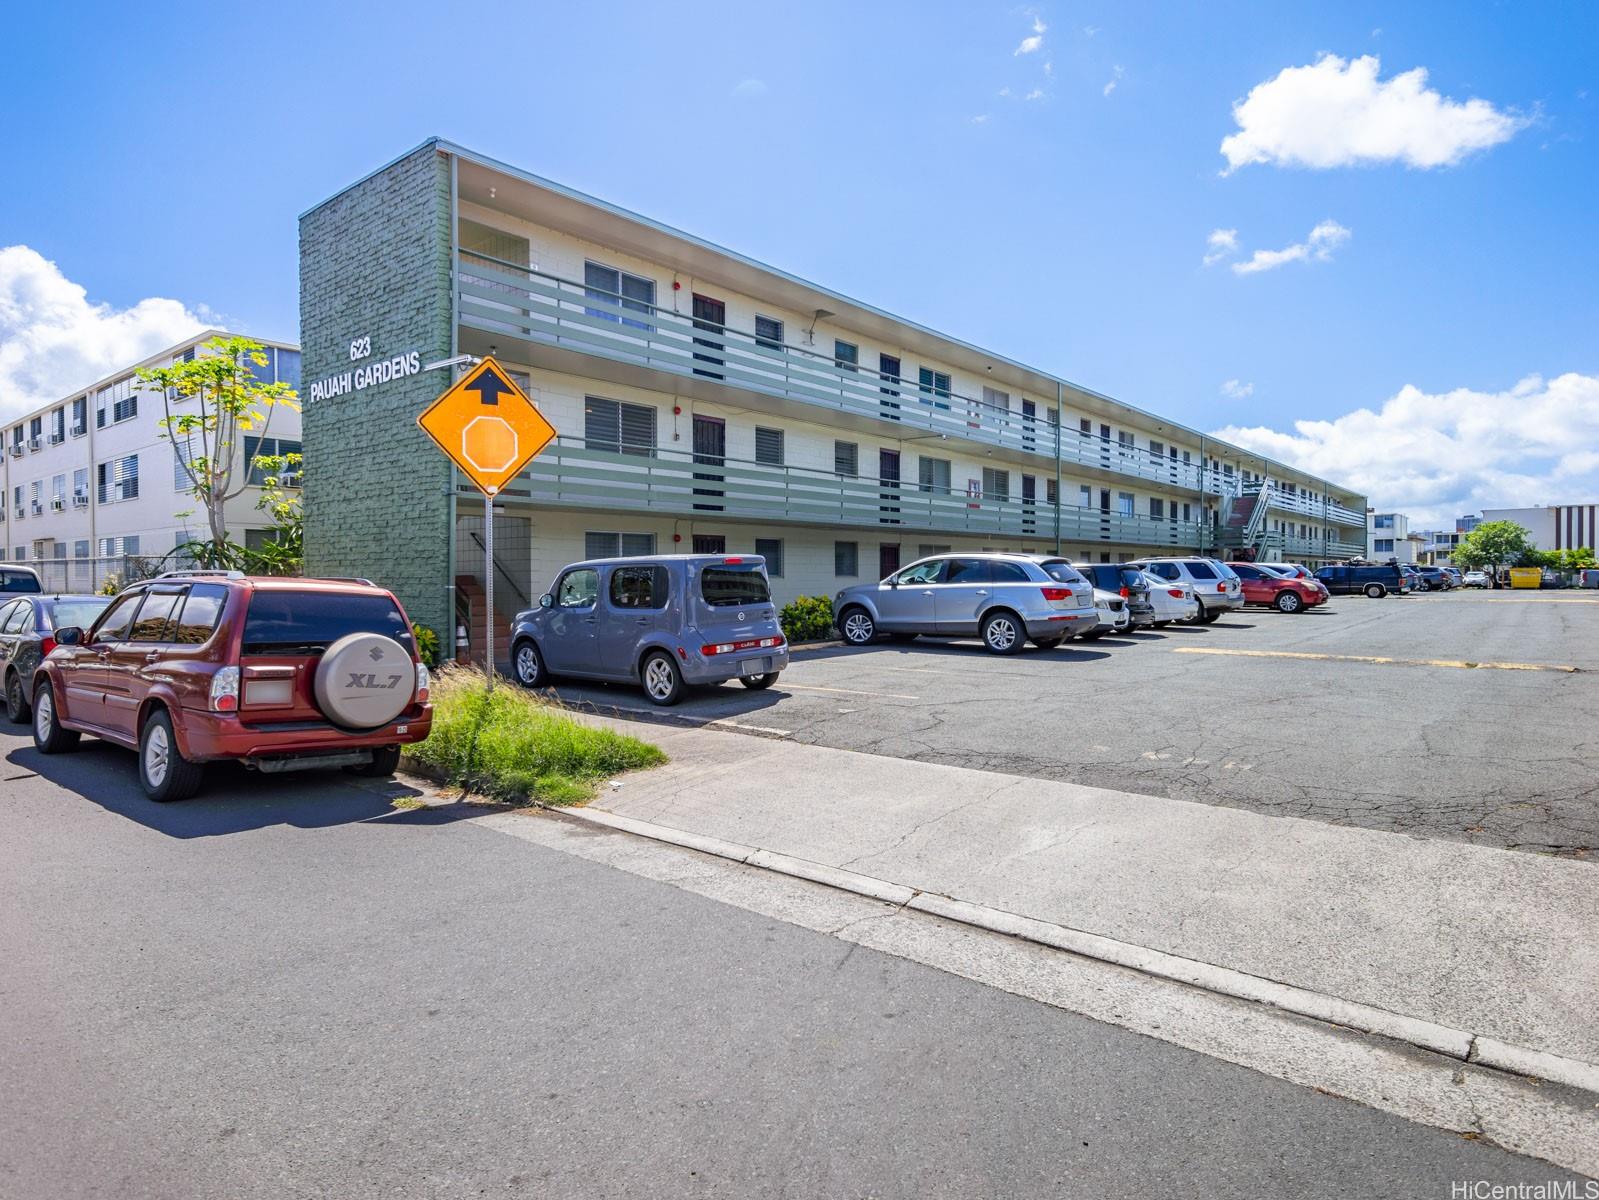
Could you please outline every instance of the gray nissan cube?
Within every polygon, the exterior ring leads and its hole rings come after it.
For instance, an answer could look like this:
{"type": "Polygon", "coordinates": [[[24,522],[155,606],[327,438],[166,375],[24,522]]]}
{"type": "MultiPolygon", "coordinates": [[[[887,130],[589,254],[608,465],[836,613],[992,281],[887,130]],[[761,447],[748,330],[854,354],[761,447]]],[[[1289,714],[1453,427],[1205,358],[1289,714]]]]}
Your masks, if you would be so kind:
{"type": "Polygon", "coordinates": [[[510,633],[513,674],[522,685],[536,688],[555,676],[638,683],[653,704],[675,705],[688,685],[718,684],[735,678],[752,690],[770,687],[788,664],[788,646],[779,626],[763,558],[757,555],[696,554],[616,558],[574,563],[563,568],[537,606],[517,614],[510,633]]]}

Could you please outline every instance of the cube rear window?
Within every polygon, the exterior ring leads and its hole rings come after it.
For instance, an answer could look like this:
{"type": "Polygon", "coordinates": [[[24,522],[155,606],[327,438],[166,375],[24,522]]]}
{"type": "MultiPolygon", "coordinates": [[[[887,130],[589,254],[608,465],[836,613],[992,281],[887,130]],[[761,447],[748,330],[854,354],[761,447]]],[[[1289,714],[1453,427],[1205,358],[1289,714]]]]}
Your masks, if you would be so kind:
{"type": "Polygon", "coordinates": [[[770,601],[770,589],[761,565],[750,563],[725,563],[709,565],[702,569],[700,575],[701,596],[707,604],[718,607],[762,604],[770,601]]]}
{"type": "Polygon", "coordinates": [[[391,637],[410,649],[412,637],[395,602],[384,596],[337,594],[306,591],[257,590],[251,597],[243,631],[242,654],[271,654],[320,653],[337,640],[352,633],[371,632],[391,637]]]}

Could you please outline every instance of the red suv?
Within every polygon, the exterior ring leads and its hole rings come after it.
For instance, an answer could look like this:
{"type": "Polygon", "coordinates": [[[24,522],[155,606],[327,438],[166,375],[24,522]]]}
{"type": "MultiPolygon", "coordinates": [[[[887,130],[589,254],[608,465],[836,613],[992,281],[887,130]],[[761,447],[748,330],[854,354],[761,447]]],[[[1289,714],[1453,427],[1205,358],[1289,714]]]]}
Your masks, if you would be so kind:
{"type": "Polygon", "coordinates": [[[1241,578],[1245,605],[1269,606],[1285,613],[1301,612],[1325,602],[1329,595],[1314,580],[1282,576],[1267,568],[1250,563],[1231,562],[1227,563],[1241,578]]]}
{"type": "Polygon", "coordinates": [[[42,660],[32,679],[34,742],[42,753],[72,749],[84,732],[138,751],[140,782],[154,801],[182,800],[198,790],[207,761],[229,759],[266,772],[341,767],[364,776],[388,777],[398,766],[401,745],[422,740],[430,732],[429,676],[417,655],[409,621],[395,596],[367,581],[246,577],[236,572],[186,571],[165,574],[125,589],[88,629],[57,628],[55,650],[42,660]]]}

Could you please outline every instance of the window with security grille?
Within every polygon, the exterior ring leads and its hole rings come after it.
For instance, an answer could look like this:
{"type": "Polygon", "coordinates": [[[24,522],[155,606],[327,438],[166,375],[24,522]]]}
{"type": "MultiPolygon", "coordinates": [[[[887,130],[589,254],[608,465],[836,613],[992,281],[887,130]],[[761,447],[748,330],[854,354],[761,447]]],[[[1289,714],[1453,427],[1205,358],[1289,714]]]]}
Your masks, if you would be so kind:
{"type": "Polygon", "coordinates": [[[96,396],[96,427],[103,427],[109,423],[116,423],[129,419],[137,414],[137,396],[134,390],[134,379],[130,376],[99,390],[96,396]]]}
{"type": "Polygon", "coordinates": [[[783,349],[784,333],[784,323],[778,319],[757,315],[755,319],[756,344],[766,349],[779,350],[783,349]]]}
{"type": "Polygon", "coordinates": [[[834,447],[834,472],[840,476],[852,478],[858,476],[858,444],[851,442],[835,440],[834,447]]]}
{"type": "Polygon", "coordinates": [[[835,364],[842,370],[854,373],[857,369],[859,351],[857,345],[840,340],[835,338],[834,349],[835,364]]]}
{"type": "Polygon", "coordinates": [[[97,465],[97,500],[102,504],[137,498],[139,491],[138,456],[134,454],[97,465]]]}
{"type": "Polygon", "coordinates": [[[836,577],[856,577],[858,573],[858,543],[853,541],[835,541],[834,546],[834,568],[836,577]]]}
{"type": "Polygon", "coordinates": [[[585,402],[585,445],[590,449],[654,458],[656,452],[658,411],[652,406],[632,404],[596,397],[586,397],[585,402]]]}
{"type": "Polygon", "coordinates": [[[934,407],[947,409],[949,405],[940,401],[947,401],[952,395],[951,375],[925,367],[921,367],[918,374],[918,385],[920,393],[934,398],[934,407]]]}
{"type": "Polygon", "coordinates": [[[585,278],[586,294],[601,306],[585,309],[586,315],[620,323],[625,326],[647,330],[653,327],[648,320],[623,315],[630,311],[648,316],[655,309],[655,281],[590,261],[585,261],[585,278]]]}
{"type": "Polygon", "coordinates": [[[770,578],[779,578],[783,576],[783,541],[779,539],[766,539],[756,538],[755,543],[755,554],[765,559],[767,573],[770,578]]]}
{"type": "Polygon", "coordinates": [[[756,426],[755,433],[755,456],[757,463],[780,466],[784,464],[784,430],[756,426]]]}
{"type": "Polygon", "coordinates": [[[1010,497],[1010,472],[1004,469],[984,467],[982,477],[982,494],[985,499],[1006,503],[1010,497]]]}
{"type": "Polygon", "coordinates": [[[918,483],[920,491],[948,494],[950,488],[951,472],[951,460],[922,456],[918,457],[918,483]]]}
{"type": "Polygon", "coordinates": [[[1130,517],[1134,515],[1134,507],[1135,499],[1133,493],[1122,492],[1118,494],[1118,515],[1130,517]]]}
{"type": "Polygon", "coordinates": [[[1160,498],[1151,497],[1149,501],[1149,515],[1151,519],[1158,520],[1163,520],[1165,517],[1165,507],[1164,500],[1160,498]]]}
{"type": "MultiPolygon", "coordinates": [[[[256,437],[247,435],[244,439],[244,461],[248,467],[248,482],[254,486],[263,486],[267,477],[271,476],[279,479],[280,483],[297,484],[303,467],[303,462],[271,469],[256,464],[257,457],[271,457],[303,454],[302,442],[296,440],[256,437]]],[[[181,466],[177,466],[180,480],[186,479],[181,466]]],[[[180,482],[180,488],[187,485],[180,482]]]]}
{"type": "Polygon", "coordinates": [[[948,544],[919,544],[917,558],[926,558],[931,556],[951,553],[952,546],[948,544]]]}
{"type": "Polygon", "coordinates": [[[655,554],[656,535],[652,533],[598,532],[585,532],[585,559],[646,556],[655,554]]]}

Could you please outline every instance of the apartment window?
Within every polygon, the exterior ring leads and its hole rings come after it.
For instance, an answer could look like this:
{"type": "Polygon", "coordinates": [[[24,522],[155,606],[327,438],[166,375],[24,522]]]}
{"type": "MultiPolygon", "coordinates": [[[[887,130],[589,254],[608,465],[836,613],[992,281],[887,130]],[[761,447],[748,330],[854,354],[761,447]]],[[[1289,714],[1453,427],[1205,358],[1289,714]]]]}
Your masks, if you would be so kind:
{"type": "Polygon", "coordinates": [[[778,319],[757,315],[755,319],[756,345],[773,350],[782,350],[784,343],[784,323],[778,319]]]}
{"type": "Polygon", "coordinates": [[[835,363],[840,369],[853,373],[858,369],[858,346],[835,338],[834,347],[834,355],[835,363]]]}
{"type": "Polygon", "coordinates": [[[585,398],[585,444],[590,449],[654,458],[657,442],[657,411],[653,406],[632,404],[591,396],[585,398]]]}
{"type": "Polygon", "coordinates": [[[757,462],[765,465],[784,466],[784,430],[757,426],[755,430],[755,456],[757,462]]]}
{"type": "Polygon", "coordinates": [[[1058,501],[1058,491],[1056,479],[1051,478],[1046,478],[1046,503],[1052,506],[1057,505],[1058,501]]]}
{"type": "Polygon", "coordinates": [[[138,535],[129,535],[122,537],[111,537],[99,539],[99,557],[113,557],[138,555],[140,540],[138,535]]]}
{"type": "Polygon", "coordinates": [[[1086,418],[1079,419],[1079,432],[1081,437],[1092,437],[1092,422],[1086,418]]]}
{"type": "Polygon", "coordinates": [[[1128,431],[1118,431],[1117,435],[1119,447],[1125,451],[1130,451],[1135,448],[1134,436],[1132,432],[1128,431]]]}
{"type": "Polygon", "coordinates": [[[783,541],[779,539],[768,539],[756,538],[755,543],[755,554],[765,559],[767,574],[773,578],[780,578],[784,575],[783,564],[783,541]]]}
{"type": "Polygon", "coordinates": [[[1127,517],[1133,517],[1135,499],[1133,494],[1128,492],[1118,492],[1118,514],[1127,517]]]}
{"type": "Polygon", "coordinates": [[[1375,552],[1380,553],[1391,553],[1394,551],[1395,539],[1375,539],[1374,544],[1375,552]]]}
{"type": "Polygon", "coordinates": [[[22,516],[24,504],[24,487],[21,485],[15,485],[13,489],[13,502],[15,511],[17,516],[22,516]]]}
{"type": "Polygon", "coordinates": [[[1223,465],[1223,473],[1225,476],[1230,477],[1234,475],[1234,465],[1229,463],[1223,465]]]}
{"type": "Polygon", "coordinates": [[[50,440],[52,444],[57,444],[65,440],[65,407],[57,407],[50,413],[50,440]]]}
{"type": "Polygon", "coordinates": [[[73,546],[73,558],[88,558],[90,555],[90,542],[86,539],[75,540],[73,546]]]}
{"type": "Polygon", "coordinates": [[[36,480],[29,484],[31,508],[36,515],[43,512],[43,501],[42,494],[43,484],[42,480],[36,480]]]}
{"type": "Polygon", "coordinates": [[[951,460],[922,456],[918,457],[918,485],[921,492],[934,492],[945,494],[949,493],[951,477],[951,460]]]}
{"type": "Polygon", "coordinates": [[[901,365],[900,359],[896,356],[885,354],[879,354],[879,374],[882,385],[879,390],[886,395],[897,397],[900,393],[899,389],[901,365]]]}
{"type": "Polygon", "coordinates": [[[53,475],[51,482],[50,495],[53,507],[64,507],[66,498],[66,478],[65,473],[53,475]]]}
{"type": "Polygon", "coordinates": [[[591,559],[653,555],[656,551],[656,535],[651,533],[598,532],[585,532],[585,558],[591,559]]]}
{"type": "Polygon", "coordinates": [[[1149,501],[1149,515],[1152,520],[1165,520],[1165,507],[1164,500],[1160,498],[1151,497],[1149,501]]]}
{"type": "Polygon", "coordinates": [[[109,423],[114,424],[134,417],[137,413],[137,396],[133,390],[134,379],[130,376],[99,390],[96,396],[97,415],[96,420],[97,427],[103,427],[109,423]]]}
{"type": "Polygon", "coordinates": [[[98,464],[97,471],[97,497],[100,504],[136,498],[139,493],[138,458],[136,454],[98,464]]]}
{"type": "Polygon", "coordinates": [[[1192,507],[1190,503],[1183,503],[1182,508],[1182,520],[1188,522],[1192,520],[1192,507]]]}
{"type": "MultiPolygon", "coordinates": [[[[263,486],[267,476],[274,473],[256,464],[257,457],[271,457],[303,454],[302,442],[295,440],[268,438],[264,439],[247,435],[244,439],[244,460],[248,468],[248,483],[253,486],[263,486]]],[[[184,490],[189,486],[186,474],[178,464],[175,468],[177,489],[184,490]]],[[[279,469],[278,474],[280,482],[285,475],[292,474],[297,475],[303,469],[303,461],[287,470],[279,469]]],[[[192,454],[186,461],[193,461],[192,454]]]]}
{"type": "Polygon", "coordinates": [[[835,541],[834,546],[834,568],[836,577],[852,578],[858,576],[858,543],[853,541],[835,541]]]}
{"type": "Polygon", "coordinates": [[[1392,514],[1386,515],[1378,515],[1374,517],[1374,527],[1380,529],[1392,529],[1394,526],[1394,518],[1392,514]]]}
{"type": "Polygon", "coordinates": [[[950,399],[952,392],[951,379],[949,375],[923,366],[919,371],[919,391],[924,395],[933,397],[932,404],[936,407],[946,409],[950,407],[948,403],[941,403],[950,399]]]}
{"type": "Polygon", "coordinates": [[[81,397],[74,400],[71,407],[71,431],[74,436],[79,436],[87,432],[87,397],[81,397]]]}
{"type": "Polygon", "coordinates": [[[30,440],[38,441],[42,439],[43,431],[43,416],[35,416],[30,420],[29,427],[29,434],[30,440]]]}
{"type": "Polygon", "coordinates": [[[1092,487],[1087,485],[1079,485],[1078,504],[1081,508],[1089,509],[1094,506],[1093,491],[1092,487]]]}
{"type": "Polygon", "coordinates": [[[617,322],[630,327],[647,330],[653,327],[647,319],[629,317],[624,314],[630,311],[649,316],[655,305],[655,281],[590,261],[585,261],[585,286],[587,295],[603,303],[605,308],[585,308],[586,315],[617,322]]]}
{"type": "Polygon", "coordinates": [[[952,548],[950,544],[919,544],[918,549],[918,558],[926,558],[931,556],[950,553],[952,548]]]}
{"type": "Polygon", "coordinates": [[[1010,475],[1009,470],[985,467],[982,474],[983,497],[1000,502],[1008,502],[1010,495],[1010,475]]]}
{"type": "Polygon", "coordinates": [[[1156,459],[1162,458],[1165,452],[1165,448],[1163,443],[1152,439],[1150,442],[1150,452],[1152,457],[1156,459]]]}
{"type": "Polygon", "coordinates": [[[834,447],[834,472],[841,477],[853,478],[858,476],[858,444],[851,442],[835,440],[834,447]]]}

